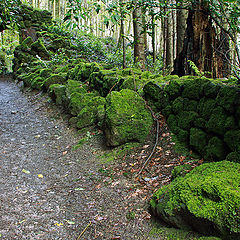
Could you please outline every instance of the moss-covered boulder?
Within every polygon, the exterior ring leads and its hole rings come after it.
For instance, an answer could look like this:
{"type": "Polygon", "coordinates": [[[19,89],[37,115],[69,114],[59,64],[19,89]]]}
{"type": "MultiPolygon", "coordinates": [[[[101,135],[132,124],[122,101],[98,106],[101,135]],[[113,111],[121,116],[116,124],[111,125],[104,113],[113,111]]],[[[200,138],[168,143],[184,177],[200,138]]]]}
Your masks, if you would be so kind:
{"type": "Polygon", "coordinates": [[[234,129],[236,125],[234,117],[231,115],[227,115],[226,111],[221,107],[219,106],[213,110],[209,120],[206,125],[206,129],[207,127],[208,131],[213,132],[213,133],[222,135],[228,130],[234,129]]]}
{"type": "Polygon", "coordinates": [[[190,131],[190,146],[191,146],[197,151],[200,153],[203,153],[204,148],[207,146],[208,140],[208,136],[203,130],[196,128],[191,128],[190,131]]]}
{"type": "Polygon", "coordinates": [[[224,140],[225,142],[232,151],[240,151],[240,130],[233,130],[226,132],[224,136],[224,140]]]}
{"type": "Polygon", "coordinates": [[[68,106],[70,113],[74,116],[78,116],[81,111],[87,106],[88,106],[89,102],[95,97],[96,97],[96,94],[94,93],[86,93],[74,92],[70,95],[69,102],[69,106],[68,106]]]}
{"type": "Polygon", "coordinates": [[[99,122],[100,122],[100,126],[103,121],[104,121],[105,109],[104,107],[106,102],[105,98],[99,96],[95,96],[97,97],[90,98],[88,102],[84,108],[79,112],[78,117],[77,127],[80,128],[82,128],[97,124],[99,122]],[[104,113],[101,112],[104,111],[104,113]]]}
{"type": "Polygon", "coordinates": [[[37,41],[31,44],[31,54],[35,56],[36,55],[37,55],[43,59],[47,59],[48,60],[50,56],[50,55],[43,43],[42,39],[38,39],[37,41]]]}
{"type": "Polygon", "coordinates": [[[64,84],[66,80],[66,78],[61,74],[51,74],[49,78],[48,76],[48,78],[44,80],[43,85],[47,90],[50,86],[50,85],[55,84],[64,84]]]}
{"type": "Polygon", "coordinates": [[[164,186],[157,191],[150,202],[150,206],[153,213],[155,215],[166,222],[176,227],[184,229],[192,229],[206,235],[217,235],[226,240],[235,239],[240,239],[240,214],[239,210],[240,202],[240,188],[239,184],[240,180],[240,164],[227,161],[220,161],[222,162],[207,163],[197,167],[183,177],[177,177],[173,182],[168,185],[164,186]]]}
{"type": "Polygon", "coordinates": [[[54,84],[50,86],[48,91],[51,98],[55,101],[57,105],[60,105],[65,106],[66,102],[66,86],[64,85],[58,84],[54,84]]]}
{"type": "Polygon", "coordinates": [[[134,141],[143,142],[146,138],[152,126],[153,122],[152,116],[149,110],[145,106],[143,99],[135,92],[128,89],[124,89],[119,92],[114,91],[109,94],[106,99],[106,112],[105,127],[104,131],[106,136],[107,141],[107,145],[112,146],[117,146],[129,142],[134,141]]]}

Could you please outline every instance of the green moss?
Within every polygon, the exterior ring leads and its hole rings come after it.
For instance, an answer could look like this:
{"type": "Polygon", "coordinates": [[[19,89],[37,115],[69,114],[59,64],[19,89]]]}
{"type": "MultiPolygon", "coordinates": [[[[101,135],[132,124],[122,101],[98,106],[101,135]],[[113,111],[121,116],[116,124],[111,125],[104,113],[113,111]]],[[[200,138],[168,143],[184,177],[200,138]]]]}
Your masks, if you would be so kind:
{"type": "Polygon", "coordinates": [[[35,42],[32,44],[31,45],[31,54],[33,55],[37,55],[41,57],[43,59],[49,59],[50,55],[43,43],[42,39],[41,38],[39,39],[35,42]]]}
{"type": "Polygon", "coordinates": [[[192,170],[192,166],[188,164],[183,164],[185,165],[181,165],[177,166],[172,170],[171,175],[171,180],[173,180],[178,177],[183,177],[189,172],[192,170]]]}
{"type": "Polygon", "coordinates": [[[69,99],[71,95],[71,94],[75,92],[77,92],[81,94],[83,94],[87,93],[87,86],[78,81],[70,80],[68,80],[66,86],[66,94],[69,99]]]}
{"type": "Polygon", "coordinates": [[[147,79],[142,79],[138,77],[140,76],[127,76],[129,77],[125,77],[123,82],[120,88],[121,90],[124,89],[129,89],[135,91],[139,92],[138,93],[142,92],[143,88],[146,83],[148,83],[149,80],[147,79]]]}
{"type": "Polygon", "coordinates": [[[172,109],[175,114],[177,114],[183,111],[184,107],[184,99],[181,97],[179,97],[175,99],[172,103],[172,109]]]}
{"type": "Polygon", "coordinates": [[[203,91],[205,96],[209,98],[214,98],[214,100],[217,96],[218,92],[220,88],[221,87],[217,84],[211,81],[209,81],[204,84],[203,85],[203,91]]]}
{"type": "Polygon", "coordinates": [[[105,114],[105,109],[104,107],[106,102],[105,98],[98,96],[96,97],[90,98],[88,103],[86,103],[86,106],[79,112],[78,117],[77,127],[80,128],[82,128],[96,124],[100,121],[101,122],[103,121],[103,117],[102,114],[106,115],[105,114]],[[104,113],[100,112],[104,109],[104,113]]]}
{"type": "Polygon", "coordinates": [[[230,153],[229,153],[226,158],[227,161],[235,162],[240,163],[240,152],[235,151],[230,153]]]}
{"type": "Polygon", "coordinates": [[[214,109],[216,108],[217,104],[216,100],[207,98],[202,98],[199,103],[198,107],[198,111],[201,117],[207,120],[209,119],[214,109]]]}
{"type": "Polygon", "coordinates": [[[226,147],[223,142],[223,141],[219,139],[219,138],[215,136],[216,137],[212,137],[209,141],[205,151],[204,158],[207,160],[213,161],[217,161],[224,160],[226,157],[226,147]]]}
{"type": "Polygon", "coordinates": [[[82,109],[84,109],[95,96],[96,98],[96,94],[94,93],[85,93],[73,92],[70,96],[69,103],[69,107],[68,105],[71,114],[74,116],[78,116],[82,109]]]}
{"type": "Polygon", "coordinates": [[[107,140],[107,144],[111,146],[115,146],[120,145],[124,143],[133,141],[142,142],[145,140],[152,126],[153,122],[152,116],[149,110],[145,106],[143,99],[133,91],[128,89],[124,89],[119,92],[114,91],[106,97],[106,113],[105,132],[107,140]]]}
{"type": "Polygon", "coordinates": [[[177,116],[178,123],[178,127],[179,127],[185,130],[189,130],[190,128],[194,126],[194,122],[197,117],[198,119],[198,114],[196,112],[190,111],[184,111],[180,112],[177,116]]]}
{"type": "Polygon", "coordinates": [[[196,118],[194,121],[194,125],[195,127],[205,129],[207,123],[205,119],[201,118],[196,118]]]}
{"type": "Polygon", "coordinates": [[[57,38],[53,40],[53,41],[48,44],[47,49],[51,51],[56,51],[62,48],[66,48],[65,49],[70,47],[70,40],[62,37],[61,38],[57,38]]]}
{"type": "Polygon", "coordinates": [[[234,106],[236,102],[240,99],[240,90],[235,87],[226,86],[222,86],[218,94],[216,101],[217,101],[218,105],[222,106],[226,111],[233,112],[234,110],[234,106]]]}
{"type": "Polygon", "coordinates": [[[23,80],[25,85],[27,86],[31,86],[31,84],[34,80],[35,78],[39,76],[37,73],[30,73],[28,74],[23,76],[22,79],[23,80]]]}
{"type": "Polygon", "coordinates": [[[144,85],[144,86],[143,90],[145,99],[149,101],[152,101],[155,107],[158,111],[160,111],[168,105],[169,105],[169,96],[165,93],[164,88],[164,84],[161,82],[154,81],[154,82],[151,81],[144,85]]]}
{"type": "Polygon", "coordinates": [[[156,215],[165,221],[180,228],[192,228],[204,234],[221,235],[225,239],[238,239],[240,236],[240,218],[239,214],[240,196],[240,189],[239,187],[240,177],[239,173],[240,169],[240,164],[226,161],[202,164],[201,166],[197,167],[183,177],[178,177],[170,184],[159,189],[154,195],[150,202],[151,208],[156,215]]]}
{"type": "Polygon", "coordinates": [[[203,130],[196,128],[191,128],[190,131],[190,146],[191,146],[197,151],[200,153],[202,153],[204,148],[207,146],[208,140],[208,136],[203,130]]]}
{"type": "Polygon", "coordinates": [[[47,89],[51,86],[49,85],[56,84],[64,84],[66,80],[65,77],[64,77],[60,74],[51,74],[50,77],[48,77],[45,81],[44,79],[43,86],[47,89]]]}
{"type": "Polygon", "coordinates": [[[200,82],[199,79],[193,78],[191,79],[186,80],[183,82],[183,86],[184,88],[182,93],[182,97],[185,97],[191,99],[199,100],[200,98],[203,94],[203,88],[201,84],[201,80],[200,82]]]}
{"type": "Polygon", "coordinates": [[[55,101],[57,105],[60,105],[65,106],[66,102],[66,87],[65,85],[57,84],[52,84],[54,85],[50,85],[49,90],[49,94],[51,98],[55,101]]]}
{"type": "Polygon", "coordinates": [[[170,99],[174,99],[181,95],[181,92],[182,88],[178,81],[176,80],[171,80],[168,85],[167,85],[165,89],[168,94],[169,94],[170,98],[170,99]]]}
{"type": "Polygon", "coordinates": [[[50,77],[50,75],[52,71],[51,69],[45,68],[43,69],[41,69],[40,73],[40,77],[45,78],[46,78],[50,77]]]}
{"type": "Polygon", "coordinates": [[[180,128],[178,130],[177,136],[178,140],[187,145],[189,141],[189,132],[180,128]]]}
{"type": "Polygon", "coordinates": [[[125,68],[127,69],[123,69],[120,74],[123,76],[136,75],[141,75],[142,73],[141,69],[131,68],[125,68]]]}
{"type": "Polygon", "coordinates": [[[167,119],[171,113],[172,115],[172,106],[171,105],[167,105],[163,110],[162,108],[162,113],[167,119]]]}
{"type": "Polygon", "coordinates": [[[186,98],[184,98],[183,107],[184,110],[187,111],[192,111],[197,112],[198,102],[194,100],[190,100],[186,98]]]}
{"type": "Polygon", "coordinates": [[[31,87],[34,89],[36,89],[41,90],[42,88],[44,79],[41,77],[39,76],[35,78],[34,79],[31,83],[31,87]]]}
{"type": "Polygon", "coordinates": [[[206,128],[210,131],[214,133],[224,135],[224,134],[227,130],[234,129],[236,125],[235,122],[234,117],[232,116],[228,116],[222,107],[219,106],[213,110],[209,120],[207,123],[206,128]]]}
{"type": "Polygon", "coordinates": [[[240,130],[232,130],[227,132],[226,132],[224,136],[224,141],[232,151],[240,151],[240,130]]]}
{"type": "Polygon", "coordinates": [[[170,114],[167,120],[168,125],[171,131],[175,134],[177,134],[179,130],[178,124],[177,123],[177,119],[175,115],[171,114],[170,114]]]}

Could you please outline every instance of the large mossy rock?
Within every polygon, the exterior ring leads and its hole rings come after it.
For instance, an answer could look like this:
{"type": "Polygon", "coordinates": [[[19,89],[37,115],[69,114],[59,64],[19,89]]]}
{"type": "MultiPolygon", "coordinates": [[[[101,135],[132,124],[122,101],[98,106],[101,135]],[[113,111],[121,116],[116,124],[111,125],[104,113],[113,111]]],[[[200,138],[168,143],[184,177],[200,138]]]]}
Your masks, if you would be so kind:
{"type": "Polygon", "coordinates": [[[146,109],[144,101],[137,93],[128,89],[124,89],[119,92],[114,91],[109,94],[106,98],[106,107],[105,132],[106,137],[107,141],[107,145],[112,146],[117,146],[129,142],[133,141],[142,142],[145,140],[147,135],[148,135],[153,123],[152,115],[148,109],[146,109]]]}
{"type": "Polygon", "coordinates": [[[222,162],[206,163],[197,167],[183,177],[178,177],[171,183],[159,189],[154,195],[150,202],[150,206],[153,213],[155,215],[169,224],[182,229],[192,229],[206,235],[216,235],[221,236],[222,239],[240,239],[240,183],[240,164],[227,161],[220,161],[222,162]]]}

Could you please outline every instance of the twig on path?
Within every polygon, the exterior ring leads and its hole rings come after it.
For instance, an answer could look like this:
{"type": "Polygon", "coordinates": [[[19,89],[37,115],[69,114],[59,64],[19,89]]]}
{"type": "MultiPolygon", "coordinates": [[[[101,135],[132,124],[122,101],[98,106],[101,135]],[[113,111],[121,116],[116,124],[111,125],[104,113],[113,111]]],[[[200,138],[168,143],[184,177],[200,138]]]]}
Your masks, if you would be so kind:
{"type": "Polygon", "coordinates": [[[142,172],[150,160],[155,151],[158,144],[159,127],[159,122],[158,120],[154,115],[151,109],[150,109],[154,118],[155,119],[157,124],[157,128],[156,137],[155,144],[150,155],[149,155],[147,159],[144,163],[142,167],[136,176],[137,179],[142,172]]]}
{"type": "Polygon", "coordinates": [[[78,240],[80,240],[81,237],[87,229],[92,223],[91,220],[89,223],[81,233],[77,239],[78,240]]]}

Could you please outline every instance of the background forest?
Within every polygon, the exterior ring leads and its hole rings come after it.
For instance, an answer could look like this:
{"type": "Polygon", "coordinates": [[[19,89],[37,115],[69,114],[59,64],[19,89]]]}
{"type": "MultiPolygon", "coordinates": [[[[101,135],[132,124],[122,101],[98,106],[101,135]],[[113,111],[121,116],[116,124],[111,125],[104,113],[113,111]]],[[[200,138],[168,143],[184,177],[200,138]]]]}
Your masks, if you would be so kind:
{"type": "MultiPolygon", "coordinates": [[[[134,65],[146,70],[166,75],[172,73],[181,76],[196,73],[197,69],[208,77],[223,78],[232,75],[239,79],[239,61],[240,57],[238,41],[240,30],[239,18],[240,14],[240,0],[222,0],[210,1],[206,0],[192,1],[154,1],[140,1],[136,0],[128,1],[71,0],[67,1],[63,0],[34,0],[32,1],[23,1],[24,4],[30,5],[35,8],[46,9],[50,11],[59,27],[55,31],[68,31],[71,38],[77,38],[82,44],[83,51],[87,58],[104,62],[119,67],[130,67],[134,65]],[[198,68],[193,69],[194,65],[198,68]]],[[[1,6],[1,30],[9,28],[13,30],[1,32],[1,58],[5,60],[10,71],[13,49],[18,43],[18,35],[15,31],[18,27],[16,12],[20,2],[16,0],[5,0],[1,6]]]]}

